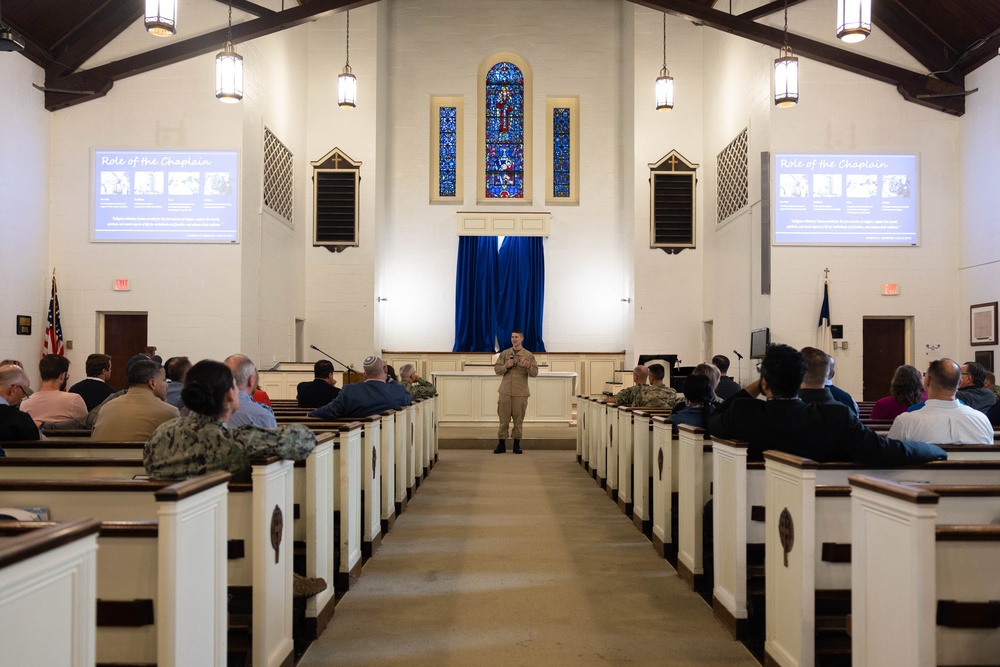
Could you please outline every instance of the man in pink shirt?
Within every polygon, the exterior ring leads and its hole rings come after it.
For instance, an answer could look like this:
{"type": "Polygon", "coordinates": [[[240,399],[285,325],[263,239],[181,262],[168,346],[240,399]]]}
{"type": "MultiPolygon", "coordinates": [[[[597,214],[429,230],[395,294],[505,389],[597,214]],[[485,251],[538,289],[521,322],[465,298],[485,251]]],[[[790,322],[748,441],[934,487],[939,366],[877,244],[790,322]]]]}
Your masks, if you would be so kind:
{"type": "Polygon", "coordinates": [[[20,409],[27,414],[37,423],[45,421],[60,421],[85,416],[88,412],[84,400],[80,395],[66,392],[69,375],[68,371],[70,363],[68,359],[60,355],[50,354],[44,356],[39,363],[39,370],[42,381],[41,389],[22,401],[20,409]]]}

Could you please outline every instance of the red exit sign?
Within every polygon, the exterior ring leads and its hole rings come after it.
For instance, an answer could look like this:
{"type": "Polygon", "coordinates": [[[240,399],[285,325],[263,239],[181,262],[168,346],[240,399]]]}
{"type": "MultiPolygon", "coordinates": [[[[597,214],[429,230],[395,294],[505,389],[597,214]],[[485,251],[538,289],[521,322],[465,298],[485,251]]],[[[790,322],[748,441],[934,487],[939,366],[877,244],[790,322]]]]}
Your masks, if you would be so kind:
{"type": "Polygon", "coordinates": [[[899,284],[895,283],[886,283],[881,285],[881,294],[887,296],[895,296],[899,294],[899,284]]]}
{"type": "Polygon", "coordinates": [[[114,279],[114,291],[130,291],[130,279],[114,279]]]}

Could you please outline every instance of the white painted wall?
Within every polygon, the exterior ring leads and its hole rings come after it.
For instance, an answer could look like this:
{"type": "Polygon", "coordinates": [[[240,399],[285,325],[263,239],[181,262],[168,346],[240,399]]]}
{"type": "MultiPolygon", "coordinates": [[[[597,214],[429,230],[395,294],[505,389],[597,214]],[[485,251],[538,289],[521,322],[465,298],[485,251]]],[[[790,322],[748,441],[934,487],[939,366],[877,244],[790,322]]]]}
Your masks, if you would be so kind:
{"type": "Polygon", "coordinates": [[[0,111],[0,202],[4,203],[0,217],[0,246],[3,250],[4,287],[0,293],[0,357],[21,360],[36,386],[38,381],[37,361],[42,352],[51,276],[48,254],[49,232],[49,167],[50,115],[42,106],[42,93],[32,88],[32,83],[42,84],[44,78],[43,71],[18,54],[0,54],[0,111]],[[16,315],[26,315],[32,317],[32,335],[16,336],[16,315]]]}

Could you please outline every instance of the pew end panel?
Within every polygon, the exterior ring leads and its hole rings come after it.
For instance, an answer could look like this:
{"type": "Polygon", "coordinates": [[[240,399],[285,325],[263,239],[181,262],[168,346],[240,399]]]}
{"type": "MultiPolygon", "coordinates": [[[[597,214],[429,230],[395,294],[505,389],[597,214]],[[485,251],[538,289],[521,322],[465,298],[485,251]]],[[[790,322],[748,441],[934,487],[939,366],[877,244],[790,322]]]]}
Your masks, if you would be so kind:
{"type": "Polygon", "coordinates": [[[746,635],[748,614],[747,601],[747,537],[750,519],[747,467],[748,442],[713,438],[713,514],[714,586],[712,604],[715,615],[730,632],[733,637],[742,637],[746,635]]]}
{"type": "Polygon", "coordinates": [[[704,566],[703,513],[710,496],[712,470],[711,447],[704,429],[683,424],[678,427],[678,468],[676,474],[678,499],[677,560],[677,573],[696,591],[702,591],[705,573],[704,566]]]}

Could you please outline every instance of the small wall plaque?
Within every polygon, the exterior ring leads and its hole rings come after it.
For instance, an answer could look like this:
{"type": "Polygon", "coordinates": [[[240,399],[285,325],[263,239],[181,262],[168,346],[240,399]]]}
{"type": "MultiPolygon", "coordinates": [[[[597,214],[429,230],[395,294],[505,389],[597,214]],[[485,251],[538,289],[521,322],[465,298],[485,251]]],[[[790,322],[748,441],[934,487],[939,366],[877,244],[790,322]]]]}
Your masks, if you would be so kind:
{"type": "Polygon", "coordinates": [[[31,335],[31,323],[32,319],[31,316],[17,315],[17,335],[31,335]]]}

